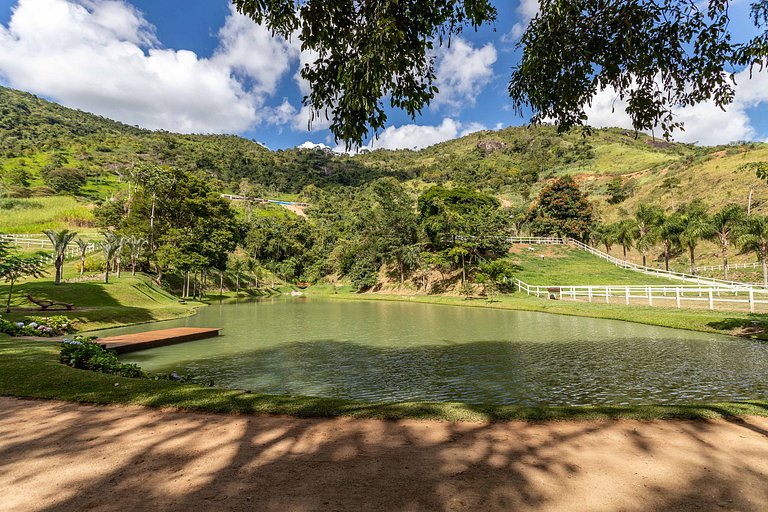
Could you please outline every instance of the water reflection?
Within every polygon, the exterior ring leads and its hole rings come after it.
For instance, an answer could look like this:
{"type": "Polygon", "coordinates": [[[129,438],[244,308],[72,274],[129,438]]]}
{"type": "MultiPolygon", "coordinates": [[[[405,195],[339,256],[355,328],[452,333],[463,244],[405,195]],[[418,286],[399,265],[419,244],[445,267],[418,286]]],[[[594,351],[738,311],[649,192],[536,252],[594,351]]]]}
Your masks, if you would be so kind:
{"type": "MultiPolygon", "coordinates": [[[[614,321],[522,312],[403,303],[335,301],[303,298],[210,306],[192,318],[152,325],[153,329],[187,325],[225,328],[223,337],[129,354],[124,359],[152,371],[179,371],[206,383],[213,379],[217,386],[243,388],[266,393],[309,395],[372,400],[421,400],[534,405],[566,405],[710,402],[755,399],[768,397],[768,345],[746,340],[614,321]]],[[[147,325],[114,331],[144,331],[147,325]]]]}

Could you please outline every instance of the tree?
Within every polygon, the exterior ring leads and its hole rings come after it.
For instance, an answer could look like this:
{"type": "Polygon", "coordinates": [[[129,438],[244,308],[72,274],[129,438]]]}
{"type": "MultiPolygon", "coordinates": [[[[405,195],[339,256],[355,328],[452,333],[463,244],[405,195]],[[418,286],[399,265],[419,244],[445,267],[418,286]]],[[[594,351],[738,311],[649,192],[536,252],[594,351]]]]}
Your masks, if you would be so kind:
{"type": "Polygon", "coordinates": [[[246,261],[240,258],[232,257],[228,266],[235,274],[236,286],[236,295],[239,295],[240,285],[240,278],[242,273],[246,267],[246,261]]]}
{"type": "Polygon", "coordinates": [[[17,280],[26,277],[33,277],[35,278],[42,277],[45,273],[39,261],[34,258],[26,258],[16,255],[7,256],[0,261],[0,277],[10,284],[6,304],[6,313],[10,313],[10,304],[14,285],[17,280]]]}
{"type": "Polygon", "coordinates": [[[55,272],[55,285],[59,285],[62,277],[62,268],[64,263],[66,250],[69,243],[78,233],[66,230],[59,231],[59,232],[51,230],[44,231],[53,245],[55,272]]]}
{"type": "Polygon", "coordinates": [[[125,243],[128,249],[131,265],[131,275],[135,276],[138,261],[144,249],[148,245],[148,240],[139,236],[134,235],[126,238],[125,243]]]}
{"type": "Polygon", "coordinates": [[[757,255],[761,263],[763,278],[763,287],[768,289],[768,217],[764,216],[749,216],[739,232],[737,242],[741,249],[742,253],[753,252],[757,255]]]}
{"type": "Polygon", "coordinates": [[[669,272],[669,260],[671,252],[680,245],[680,236],[684,229],[684,225],[682,220],[678,214],[672,214],[664,217],[659,227],[659,239],[662,243],[665,266],[665,270],[669,272]]]}
{"type": "Polygon", "coordinates": [[[593,230],[592,234],[597,242],[604,245],[606,252],[610,254],[613,244],[618,242],[617,224],[599,224],[593,230]]]}
{"type": "Polygon", "coordinates": [[[109,275],[112,263],[116,255],[122,248],[123,240],[122,242],[122,237],[113,233],[105,233],[105,239],[101,242],[99,244],[102,249],[105,261],[105,275],[104,280],[105,284],[109,284],[109,275]]]}
{"type": "Polygon", "coordinates": [[[487,261],[480,264],[477,279],[479,283],[483,284],[485,290],[488,297],[489,302],[492,302],[496,294],[504,287],[511,287],[515,271],[519,271],[519,267],[504,259],[498,259],[491,261],[487,261]]]}
{"type": "Polygon", "coordinates": [[[86,255],[91,245],[91,244],[79,238],[75,241],[78,247],[79,252],[80,266],[79,274],[82,278],[85,268],[86,255]]]}
{"type": "Polygon", "coordinates": [[[634,219],[625,219],[614,224],[616,235],[616,242],[623,246],[623,257],[625,261],[627,258],[627,252],[637,238],[638,234],[638,226],[634,219]]]}
{"type": "Polygon", "coordinates": [[[691,274],[696,274],[695,257],[695,250],[700,240],[710,237],[711,226],[706,211],[706,206],[697,199],[691,203],[680,208],[679,212],[683,228],[679,235],[679,240],[682,247],[688,249],[690,262],[691,274]]]}
{"type": "Polygon", "coordinates": [[[542,189],[537,200],[529,212],[529,224],[531,232],[534,236],[549,236],[568,237],[583,241],[587,241],[594,221],[592,208],[586,196],[570,176],[565,176],[554,180],[542,189]]]}
{"type": "Polygon", "coordinates": [[[647,253],[654,245],[658,241],[659,230],[664,218],[664,212],[658,205],[640,204],[635,214],[635,221],[637,228],[637,235],[635,238],[636,248],[642,253],[642,265],[647,267],[647,253]]]}
{"type": "Polygon", "coordinates": [[[724,264],[724,278],[728,280],[728,249],[733,240],[734,234],[745,218],[745,212],[742,206],[731,204],[726,206],[711,217],[710,222],[709,238],[719,244],[724,264]]]}
{"type": "MultiPolygon", "coordinates": [[[[510,95],[518,111],[533,112],[533,122],[552,119],[564,130],[586,121],[585,109],[600,90],[612,87],[629,105],[627,110],[635,129],[651,130],[659,126],[665,135],[680,127],[671,110],[678,105],[693,105],[710,100],[722,108],[733,102],[733,80],[726,70],[747,67],[761,69],[768,56],[768,0],[753,0],[749,22],[758,29],[750,40],[733,33],[735,27],[742,28],[743,24],[730,24],[729,0],[710,0],[704,4],[687,0],[634,0],[607,2],[600,0],[540,0],[540,9],[521,37],[522,61],[514,70],[509,85],[510,95]]],[[[317,57],[302,68],[301,77],[309,82],[311,92],[303,101],[315,115],[330,115],[332,132],[338,140],[360,144],[370,129],[377,134],[387,122],[384,101],[414,117],[437,93],[433,53],[435,44],[444,44],[468,26],[474,28],[495,22],[497,12],[491,0],[396,1],[300,0],[234,0],[237,9],[280,36],[298,38],[303,50],[317,57]]]]}

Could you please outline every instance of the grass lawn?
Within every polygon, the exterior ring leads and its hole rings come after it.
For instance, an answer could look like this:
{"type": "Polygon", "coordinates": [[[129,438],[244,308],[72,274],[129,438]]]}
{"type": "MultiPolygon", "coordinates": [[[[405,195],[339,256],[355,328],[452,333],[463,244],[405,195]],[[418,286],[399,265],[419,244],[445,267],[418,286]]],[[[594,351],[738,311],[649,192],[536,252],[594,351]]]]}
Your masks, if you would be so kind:
{"type": "Polygon", "coordinates": [[[511,261],[523,268],[515,275],[522,281],[532,285],[550,285],[554,286],[577,285],[666,285],[685,282],[645,274],[621,268],[578,248],[564,246],[532,245],[535,251],[529,251],[527,245],[517,244],[512,247],[511,261]]]}
{"type": "Polygon", "coordinates": [[[0,339],[0,395],[104,404],[126,404],[220,413],[281,414],[305,417],[326,417],[341,416],[394,419],[409,418],[434,419],[453,421],[544,420],[584,420],[630,418],[634,419],[711,418],[753,415],[768,415],[768,402],[759,401],[682,406],[580,407],[543,407],[476,405],[457,403],[418,402],[378,403],[322,398],[255,394],[240,390],[226,390],[172,382],[141,379],[131,379],[69,368],[58,362],[58,343],[0,339]]]}
{"type": "MultiPolygon", "coordinates": [[[[45,279],[22,282],[14,286],[11,314],[2,316],[12,320],[18,319],[28,316],[62,315],[72,318],[78,330],[93,330],[123,325],[166,320],[193,314],[195,307],[201,305],[193,303],[182,304],[174,297],[155,285],[145,276],[131,277],[129,273],[124,273],[120,280],[112,276],[108,285],[101,281],[65,282],[56,287],[51,276],[45,279]],[[27,294],[37,298],[42,298],[75,304],[74,311],[41,312],[25,298],[27,294]]],[[[3,299],[3,307],[8,293],[8,286],[4,283],[0,288],[0,295],[3,299]]]]}

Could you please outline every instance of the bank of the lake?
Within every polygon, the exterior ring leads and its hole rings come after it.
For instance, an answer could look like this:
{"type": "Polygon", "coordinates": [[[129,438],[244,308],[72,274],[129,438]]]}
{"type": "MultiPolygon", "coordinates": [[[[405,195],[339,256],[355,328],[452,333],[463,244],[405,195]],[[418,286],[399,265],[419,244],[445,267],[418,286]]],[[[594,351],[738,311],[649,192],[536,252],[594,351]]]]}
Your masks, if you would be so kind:
{"type": "Polygon", "coordinates": [[[708,419],[747,416],[768,416],[768,401],[659,406],[543,407],[508,406],[426,402],[373,403],[362,401],[307,397],[253,394],[246,391],[211,388],[174,382],[124,378],[69,368],[58,362],[58,345],[47,342],[4,339],[0,341],[0,395],[26,398],[62,400],[83,403],[136,405],[213,413],[289,415],[303,417],[338,417],[397,419],[407,418],[478,422],[516,420],[541,421],[619,419],[708,419]]]}

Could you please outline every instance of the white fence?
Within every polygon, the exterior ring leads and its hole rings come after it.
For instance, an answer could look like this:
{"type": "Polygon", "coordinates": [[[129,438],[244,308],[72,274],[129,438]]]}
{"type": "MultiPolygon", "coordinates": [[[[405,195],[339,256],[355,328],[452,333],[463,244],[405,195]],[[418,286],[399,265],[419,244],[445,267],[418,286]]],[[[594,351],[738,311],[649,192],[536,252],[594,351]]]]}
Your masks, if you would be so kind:
{"type": "Polygon", "coordinates": [[[616,285],[584,286],[542,286],[530,285],[515,278],[518,289],[525,292],[530,296],[576,301],[601,302],[608,304],[622,304],[627,305],[641,303],[651,306],[662,304],[668,306],[673,304],[678,308],[697,305],[703,305],[714,311],[717,305],[731,305],[742,304],[754,314],[756,305],[768,305],[768,290],[756,289],[749,286],[738,288],[723,286],[678,285],[674,286],[616,285]]]}
{"type": "Polygon", "coordinates": [[[751,285],[742,282],[728,281],[689,274],[653,268],[629,262],[612,256],[604,252],[571,238],[539,237],[513,237],[508,239],[511,243],[524,244],[528,244],[573,245],[607,261],[621,268],[635,271],[661,278],[665,278],[703,285],[713,286],[718,288],[727,287],[731,289],[741,289],[751,287],[751,285]]]}
{"type": "MultiPolygon", "coordinates": [[[[0,235],[0,237],[8,241],[16,247],[33,248],[40,248],[40,250],[52,250],[52,245],[49,239],[33,238],[29,235],[0,235]]],[[[65,251],[65,259],[76,258],[80,258],[80,249],[75,243],[70,243],[65,251]]],[[[48,255],[39,255],[41,263],[53,263],[53,257],[48,255]]],[[[86,255],[96,251],[97,247],[95,243],[89,243],[86,249],[86,255]]]]}
{"type": "MultiPolygon", "coordinates": [[[[761,269],[761,262],[753,262],[751,263],[734,263],[728,265],[729,270],[746,269],[761,269]]],[[[724,265],[717,265],[715,266],[706,266],[696,267],[696,272],[707,271],[724,271],[724,265]]]]}

